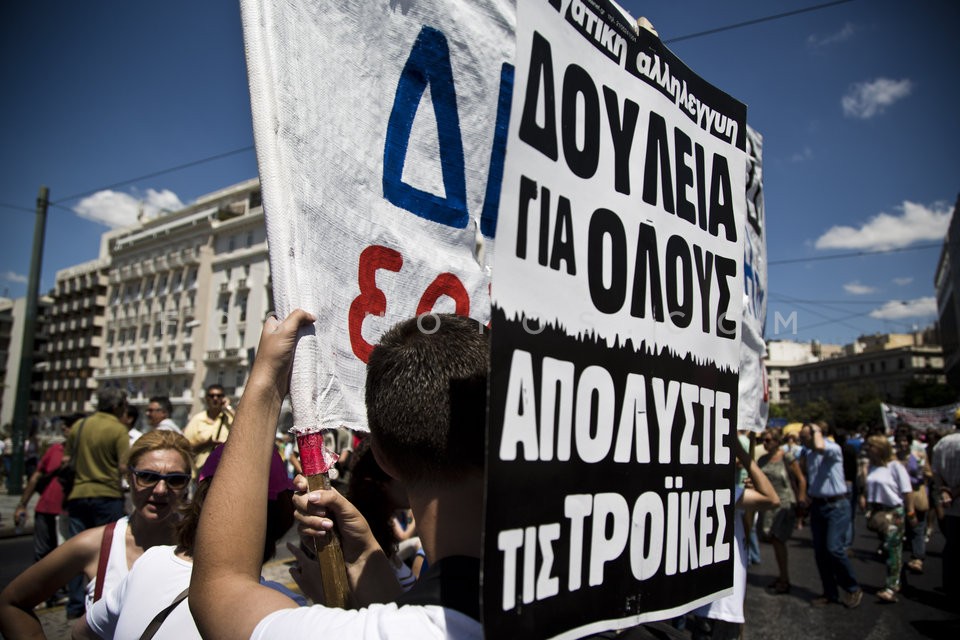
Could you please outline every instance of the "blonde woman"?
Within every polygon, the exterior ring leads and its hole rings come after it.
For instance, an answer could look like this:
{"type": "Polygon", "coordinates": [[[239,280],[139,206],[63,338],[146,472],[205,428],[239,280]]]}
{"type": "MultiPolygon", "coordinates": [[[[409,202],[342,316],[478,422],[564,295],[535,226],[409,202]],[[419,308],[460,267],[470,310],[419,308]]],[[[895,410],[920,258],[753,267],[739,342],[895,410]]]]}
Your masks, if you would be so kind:
{"type": "Polygon", "coordinates": [[[873,435],[868,438],[865,444],[869,465],[866,481],[865,494],[861,496],[861,508],[866,509],[869,517],[880,516],[886,520],[877,532],[883,544],[887,570],[884,588],[876,594],[882,602],[895,603],[899,589],[902,564],[902,549],[906,519],[915,524],[916,516],[913,509],[910,478],[905,468],[895,459],[892,445],[884,435],[873,435]]]}
{"type": "Polygon", "coordinates": [[[40,622],[32,612],[34,607],[47,599],[76,575],[83,574],[87,580],[87,606],[119,584],[137,559],[151,546],[175,544],[175,527],[179,519],[179,508],[187,493],[193,467],[193,458],[190,443],[181,435],[171,431],[152,431],[142,437],[129,449],[126,478],[131,489],[133,508],[132,513],[113,524],[85,530],[72,538],[18,576],[0,594],[0,634],[9,638],[44,638],[40,622]],[[108,553],[101,559],[101,548],[108,553]]]}

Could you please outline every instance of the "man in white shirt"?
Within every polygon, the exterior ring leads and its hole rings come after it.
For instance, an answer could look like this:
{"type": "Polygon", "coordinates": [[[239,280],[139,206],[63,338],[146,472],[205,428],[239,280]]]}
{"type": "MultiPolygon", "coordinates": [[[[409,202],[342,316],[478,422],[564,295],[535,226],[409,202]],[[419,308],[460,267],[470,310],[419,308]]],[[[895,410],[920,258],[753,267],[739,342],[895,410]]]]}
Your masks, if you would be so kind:
{"type": "Polygon", "coordinates": [[[167,396],[156,396],[150,398],[145,412],[148,421],[151,426],[152,430],[170,430],[182,434],[182,430],[170,417],[172,413],[172,404],[167,396]]]}
{"type": "MultiPolygon", "coordinates": [[[[204,638],[240,638],[306,637],[333,628],[340,639],[368,637],[371,629],[378,629],[385,637],[414,638],[432,637],[483,638],[479,617],[479,559],[481,546],[486,388],[489,353],[485,327],[472,320],[443,314],[433,334],[420,332],[415,318],[399,324],[385,334],[370,356],[367,372],[366,403],[372,450],[381,467],[405,486],[430,567],[413,589],[402,595],[389,561],[358,512],[336,491],[311,492],[306,498],[317,516],[332,511],[342,538],[343,554],[358,611],[317,606],[297,608],[291,600],[259,585],[259,562],[265,526],[261,486],[266,484],[277,419],[288,385],[297,328],[315,322],[314,317],[298,309],[282,322],[270,317],[265,324],[255,362],[218,470],[200,518],[194,570],[190,590],[190,608],[204,638]],[[462,589],[457,598],[431,599],[431,588],[439,592],[441,573],[446,587],[451,583],[462,589]]],[[[334,524],[327,518],[320,530],[327,532],[334,524]]]]}
{"type": "Polygon", "coordinates": [[[940,492],[940,501],[944,511],[944,517],[940,524],[946,540],[942,556],[943,588],[947,595],[955,597],[960,595],[960,432],[955,432],[941,439],[933,448],[932,467],[935,479],[940,492]]]}

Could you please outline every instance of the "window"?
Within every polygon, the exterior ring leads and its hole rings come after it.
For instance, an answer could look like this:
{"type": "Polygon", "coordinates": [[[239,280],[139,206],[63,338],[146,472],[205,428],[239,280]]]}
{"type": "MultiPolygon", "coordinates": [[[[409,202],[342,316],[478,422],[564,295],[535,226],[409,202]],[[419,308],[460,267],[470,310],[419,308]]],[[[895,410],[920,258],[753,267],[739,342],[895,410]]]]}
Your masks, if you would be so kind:
{"type": "Polygon", "coordinates": [[[247,295],[238,296],[237,305],[240,309],[239,316],[239,322],[246,322],[247,312],[247,301],[248,303],[247,295]]]}
{"type": "Polygon", "coordinates": [[[235,246],[236,242],[235,238],[236,237],[231,235],[228,240],[228,251],[231,252],[235,250],[235,246]]]}
{"type": "Polygon", "coordinates": [[[245,332],[240,330],[238,336],[239,334],[238,346],[242,349],[245,343],[245,332]]]}
{"type": "Polygon", "coordinates": [[[246,247],[248,248],[252,246],[254,239],[254,235],[252,231],[247,232],[246,241],[246,247]]]}
{"type": "Polygon", "coordinates": [[[226,342],[227,338],[226,333],[221,333],[219,337],[219,349],[223,351],[226,347],[226,342]]]}
{"type": "Polygon", "coordinates": [[[245,380],[245,371],[241,368],[237,368],[236,374],[235,383],[237,387],[243,387],[245,380]]]}

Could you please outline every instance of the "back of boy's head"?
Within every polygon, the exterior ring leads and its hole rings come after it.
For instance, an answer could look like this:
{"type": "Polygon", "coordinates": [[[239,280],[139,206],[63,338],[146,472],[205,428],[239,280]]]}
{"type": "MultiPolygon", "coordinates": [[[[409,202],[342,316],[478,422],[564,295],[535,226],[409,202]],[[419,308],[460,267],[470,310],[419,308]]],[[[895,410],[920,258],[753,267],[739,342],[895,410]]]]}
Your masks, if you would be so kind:
{"type": "Polygon", "coordinates": [[[463,479],[472,474],[482,474],[484,463],[486,411],[486,382],[489,365],[488,333],[481,324],[468,318],[443,313],[405,320],[387,331],[371,354],[367,369],[366,396],[367,417],[378,455],[407,486],[422,484],[438,484],[463,479]]]}

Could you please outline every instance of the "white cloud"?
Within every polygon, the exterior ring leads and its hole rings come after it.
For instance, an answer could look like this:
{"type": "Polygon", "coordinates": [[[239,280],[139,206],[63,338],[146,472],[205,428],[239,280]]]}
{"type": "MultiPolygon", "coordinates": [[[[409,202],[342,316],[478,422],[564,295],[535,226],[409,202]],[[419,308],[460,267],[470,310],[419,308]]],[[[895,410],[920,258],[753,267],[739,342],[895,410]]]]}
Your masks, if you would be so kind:
{"type": "Polygon", "coordinates": [[[854,24],[848,22],[838,31],[833,33],[824,35],[812,34],[807,38],[807,45],[815,49],[845,41],[851,38],[858,29],[854,24]]]}
{"type": "Polygon", "coordinates": [[[871,82],[864,82],[855,84],[851,86],[841,100],[843,111],[846,116],[862,119],[868,119],[883,112],[886,107],[890,106],[897,101],[908,96],[912,90],[912,84],[909,79],[893,80],[886,78],[879,78],[871,82]]]}
{"type": "Polygon", "coordinates": [[[28,283],[28,277],[24,275],[11,271],[7,271],[2,275],[2,279],[6,281],[11,283],[26,284],[28,283]]]}
{"type": "Polygon", "coordinates": [[[860,284],[859,281],[854,281],[849,283],[844,284],[843,287],[848,293],[855,295],[863,295],[873,293],[878,290],[874,287],[860,284]]]}
{"type": "Polygon", "coordinates": [[[798,163],[803,162],[809,160],[813,158],[813,153],[810,147],[805,146],[802,151],[797,152],[793,154],[790,158],[790,162],[798,163]]]}
{"type": "Polygon", "coordinates": [[[912,283],[914,279],[913,277],[899,277],[893,279],[893,282],[899,286],[904,286],[908,285],[912,283]]]}
{"type": "Polygon", "coordinates": [[[160,190],[148,189],[143,197],[110,190],[100,191],[81,200],[73,209],[79,216],[114,228],[135,224],[142,209],[145,218],[149,219],[157,216],[163,211],[172,211],[182,208],[183,204],[175,193],[169,190],[160,190]]]}
{"type": "Polygon", "coordinates": [[[905,247],[919,241],[943,240],[950,222],[951,208],[944,203],[937,203],[929,207],[904,200],[900,215],[881,213],[872,218],[858,228],[850,226],[834,226],[821,235],[815,242],[815,249],[836,249],[881,250],[905,247]]]}
{"type": "Polygon", "coordinates": [[[870,313],[871,317],[884,320],[892,320],[921,317],[936,315],[937,311],[937,305],[935,297],[930,296],[907,301],[891,301],[870,313]]]}

